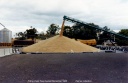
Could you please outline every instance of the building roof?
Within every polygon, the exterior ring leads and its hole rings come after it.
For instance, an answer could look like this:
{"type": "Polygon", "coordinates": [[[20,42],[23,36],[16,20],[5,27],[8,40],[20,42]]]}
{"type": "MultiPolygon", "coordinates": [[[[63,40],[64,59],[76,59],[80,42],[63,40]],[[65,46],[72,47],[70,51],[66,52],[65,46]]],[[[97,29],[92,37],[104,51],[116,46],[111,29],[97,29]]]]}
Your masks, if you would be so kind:
{"type": "Polygon", "coordinates": [[[4,28],[1,30],[0,31],[7,31],[11,32],[12,31],[6,28],[4,28]]]}

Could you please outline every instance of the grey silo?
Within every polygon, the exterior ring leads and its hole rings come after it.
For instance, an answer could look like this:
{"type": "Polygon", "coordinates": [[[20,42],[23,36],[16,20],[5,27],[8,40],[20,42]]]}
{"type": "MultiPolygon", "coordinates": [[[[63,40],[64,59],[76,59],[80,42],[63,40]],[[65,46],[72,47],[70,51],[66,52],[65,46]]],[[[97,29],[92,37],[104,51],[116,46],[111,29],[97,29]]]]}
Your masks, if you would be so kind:
{"type": "Polygon", "coordinates": [[[8,30],[7,28],[2,28],[4,29],[0,30],[0,43],[11,43],[12,35],[12,31],[8,30]]]}

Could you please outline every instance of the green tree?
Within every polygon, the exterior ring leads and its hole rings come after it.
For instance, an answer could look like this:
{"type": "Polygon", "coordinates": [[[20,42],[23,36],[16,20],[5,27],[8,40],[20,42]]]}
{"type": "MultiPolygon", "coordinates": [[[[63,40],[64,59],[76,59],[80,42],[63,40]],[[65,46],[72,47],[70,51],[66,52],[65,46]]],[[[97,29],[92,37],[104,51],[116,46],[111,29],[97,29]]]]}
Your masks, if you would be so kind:
{"type": "Polygon", "coordinates": [[[107,32],[106,31],[110,31],[110,29],[106,26],[102,28],[105,30],[105,31],[104,30],[100,36],[100,39],[105,40],[107,40],[111,38],[111,34],[107,32]]]}
{"type": "Polygon", "coordinates": [[[40,39],[45,40],[47,38],[45,33],[43,32],[42,32],[38,34],[37,38],[40,39]]]}
{"type": "MultiPolygon", "coordinates": [[[[117,44],[122,46],[123,44],[123,46],[128,45],[128,40],[124,38],[118,37],[116,37],[116,40],[117,44]]],[[[121,34],[128,37],[128,29],[121,29],[118,34],[121,34]]]]}
{"type": "Polygon", "coordinates": [[[121,29],[121,31],[119,31],[119,35],[120,34],[127,36],[128,36],[128,29],[121,29]]]}
{"type": "Polygon", "coordinates": [[[35,40],[33,39],[37,37],[37,31],[38,33],[37,29],[33,28],[32,29],[32,25],[31,28],[26,30],[25,33],[27,38],[32,38],[30,39],[35,40]]]}
{"type": "Polygon", "coordinates": [[[24,32],[19,32],[17,33],[16,34],[17,38],[15,39],[21,40],[25,40],[26,39],[25,34],[24,32]]]}
{"type": "Polygon", "coordinates": [[[100,30],[96,29],[95,28],[95,27],[99,27],[100,26],[93,23],[86,23],[90,26],[85,26],[86,30],[86,35],[88,35],[88,38],[91,39],[96,39],[97,40],[98,39],[97,34],[97,33],[102,32],[100,30]],[[88,32],[88,33],[87,34],[87,32],[88,32]]]}
{"type": "Polygon", "coordinates": [[[110,28],[109,29],[106,25],[105,27],[102,28],[106,31],[100,31],[102,32],[99,37],[98,44],[102,44],[104,41],[109,40],[113,40],[114,42],[114,35],[107,32],[107,31],[111,31],[110,28]]]}
{"type": "Polygon", "coordinates": [[[54,24],[51,24],[48,28],[47,32],[46,30],[47,34],[48,35],[49,35],[53,36],[59,33],[59,29],[60,29],[58,25],[54,24]]]}
{"type": "Polygon", "coordinates": [[[96,25],[94,23],[88,23],[87,25],[82,25],[82,24],[75,24],[75,26],[72,27],[74,28],[75,36],[77,39],[97,39],[96,30],[95,28],[92,28],[92,26],[96,25]],[[88,26],[87,26],[88,25],[88,26]]]}
{"type": "MultiPolygon", "coordinates": [[[[75,38],[75,39],[96,39],[97,38],[96,31],[94,28],[90,28],[89,26],[83,26],[82,24],[78,24],[79,23],[75,24],[71,27],[70,26],[66,26],[64,27],[64,31],[63,34],[64,34],[64,36],[70,37],[70,38],[75,38]]],[[[92,25],[92,24],[88,24],[88,25],[92,25]]],[[[94,25],[94,24],[93,25],[94,25]]]]}
{"type": "Polygon", "coordinates": [[[63,35],[69,37],[69,38],[73,38],[74,32],[73,33],[74,29],[72,27],[68,26],[64,26],[64,30],[63,35]]]}

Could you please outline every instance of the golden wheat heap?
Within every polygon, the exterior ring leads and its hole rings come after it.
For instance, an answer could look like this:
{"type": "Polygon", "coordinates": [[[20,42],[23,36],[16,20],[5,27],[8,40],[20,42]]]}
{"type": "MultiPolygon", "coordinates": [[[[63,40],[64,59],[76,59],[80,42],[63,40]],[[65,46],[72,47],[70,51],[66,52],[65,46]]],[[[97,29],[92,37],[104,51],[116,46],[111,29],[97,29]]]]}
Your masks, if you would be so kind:
{"type": "Polygon", "coordinates": [[[93,47],[82,43],[73,39],[68,38],[64,36],[58,36],[60,35],[56,36],[55,36],[51,38],[44,40],[41,41],[35,44],[28,46],[29,47],[24,47],[22,51],[25,52],[36,52],[51,53],[55,53],[59,52],[63,53],[68,52],[99,52],[99,49],[93,47]]]}

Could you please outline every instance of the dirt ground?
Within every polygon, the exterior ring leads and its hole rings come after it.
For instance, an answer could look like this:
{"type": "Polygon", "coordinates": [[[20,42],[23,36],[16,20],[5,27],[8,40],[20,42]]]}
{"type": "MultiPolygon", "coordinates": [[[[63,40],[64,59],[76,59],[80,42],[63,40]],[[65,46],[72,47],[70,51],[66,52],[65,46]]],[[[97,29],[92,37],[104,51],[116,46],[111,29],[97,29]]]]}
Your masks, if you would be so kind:
{"type": "Polygon", "coordinates": [[[2,57],[0,59],[0,83],[61,83],[65,82],[70,83],[128,83],[128,53],[72,53],[68,54],[64,53],[52,54],[48,53],[50,54],[25,54],[13,55],[2,57]]]}

